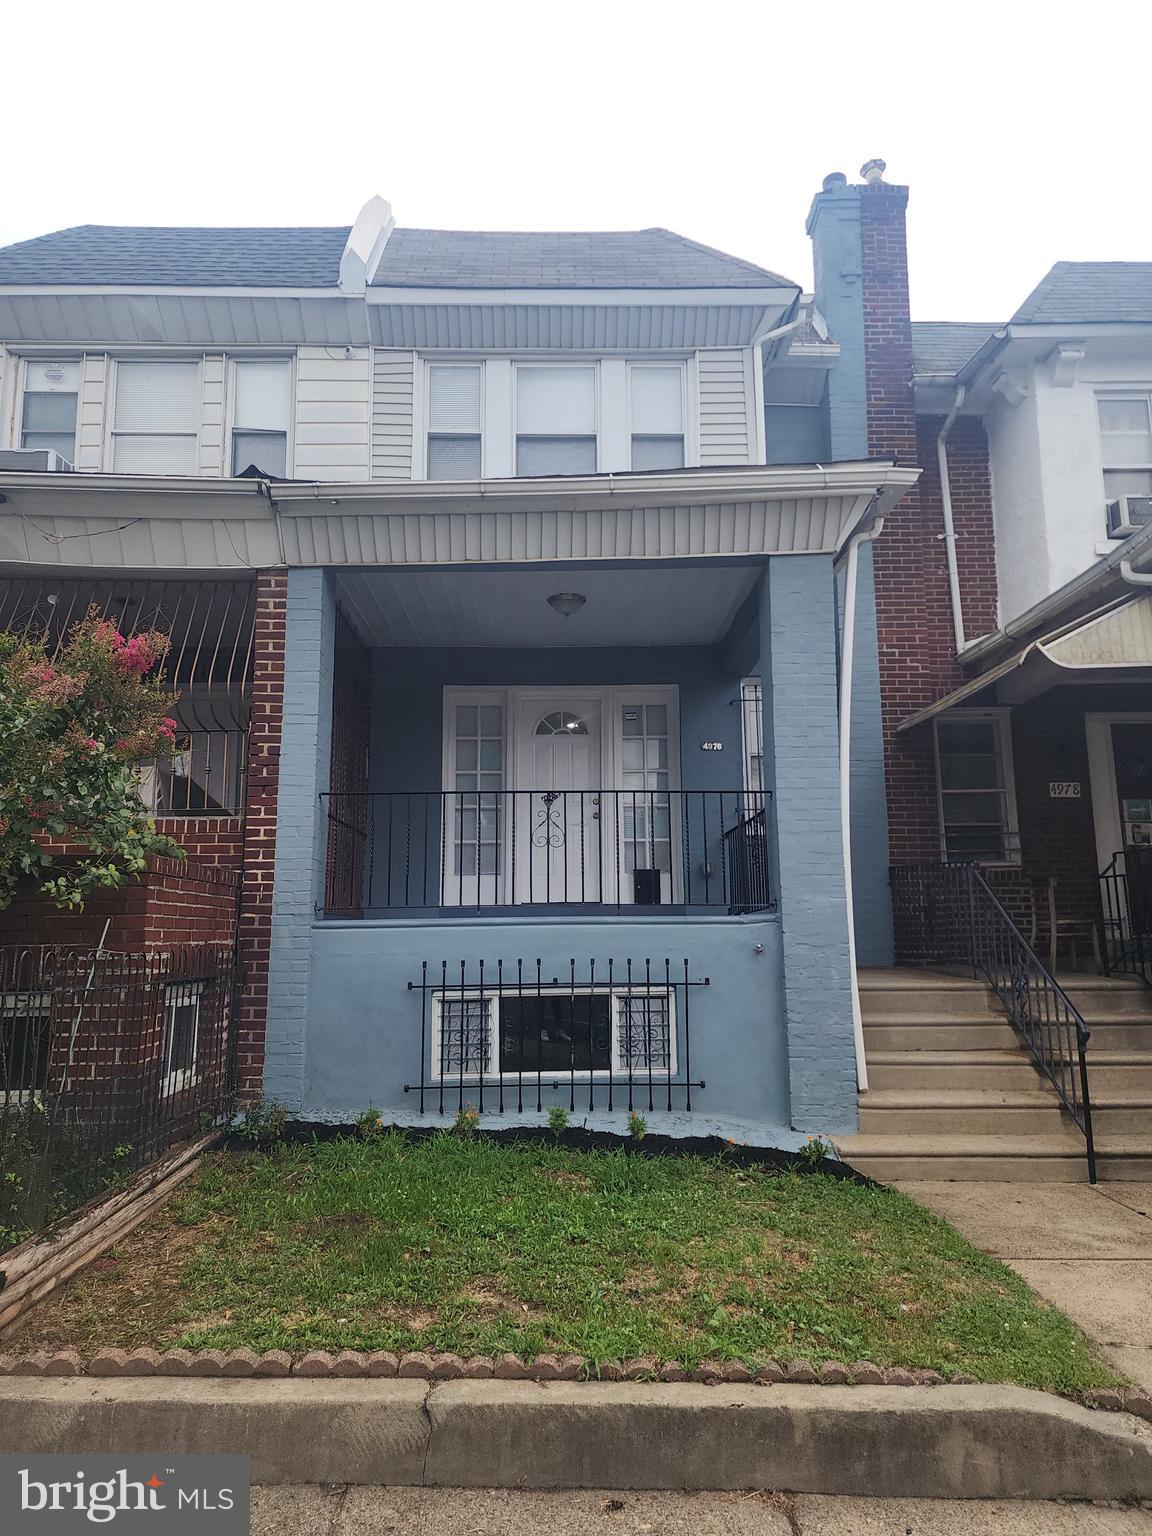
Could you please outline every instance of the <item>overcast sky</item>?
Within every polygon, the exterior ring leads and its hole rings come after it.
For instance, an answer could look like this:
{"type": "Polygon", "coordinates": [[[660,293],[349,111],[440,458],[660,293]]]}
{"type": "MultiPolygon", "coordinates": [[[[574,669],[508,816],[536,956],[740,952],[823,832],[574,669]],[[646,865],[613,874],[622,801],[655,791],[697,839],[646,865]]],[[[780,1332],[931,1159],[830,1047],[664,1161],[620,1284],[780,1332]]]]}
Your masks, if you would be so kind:
{"type": "Polygon", "coordinates": [[[0,151],[0,245],[75,224],[346,224],[374,191],[389,199],[400,225],[488,229],[610,229],[664,226],[811,284],[805,212],[825,173],[841,169],[854,181],[865,158],[885,157],[889,180],[911,184],[909,218],[914,318],[1006,319],[1056,259],[1152,260],[1152,140],[1148,128],[1152,9],[1147,0],[1115,0],[1103,7],[1016,0],[778,6],[768,0],[641,4],[633,0],[491,0],[324,5],[206,0],[187,6],[63,1],[55,6],[0,6],[0,56],[5,56],[6,125],[0,151]]]}

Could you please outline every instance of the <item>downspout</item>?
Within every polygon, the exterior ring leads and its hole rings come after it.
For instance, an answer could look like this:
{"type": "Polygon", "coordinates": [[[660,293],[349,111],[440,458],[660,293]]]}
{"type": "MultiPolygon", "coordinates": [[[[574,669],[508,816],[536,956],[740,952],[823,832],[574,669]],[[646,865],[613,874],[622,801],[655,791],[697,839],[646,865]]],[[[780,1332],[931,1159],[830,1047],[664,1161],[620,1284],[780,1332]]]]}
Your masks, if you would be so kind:
{"type": "Polygon", "coordinates": [[[1152,586],[1152,572],[1138,572],[1134,567],[1130,559],[1123,559],[1120,563],[1120,573],[1123,580],[1130,585],[1139,586],[1152,586]]]}
{"type": "Polygon", "coordinates": [[[953,404],[937,437],[937,458],[942,507],[945,548],[956,651],[958,655],[962,653],[966,645],[950,487],[950,482],[947,453],[947,439],[966,397],[966,386],[959,384],[953,404]]]}
{"type": "Polygon", "coordinates": [[[756,336],[753,341],[753,382],[755,417],[757,432],[757,462],[766,462],[767,450],[764,387],[764,351],[765,345],[795,331],[804,323],[806,316],[802,314],[797,318],[784,325],[766,331],[756,336]]]}
{"type": "Polygon", "coordinates": [[[856,959],[850,812],[851,808],[850,763],[852,687],[854,663],[854,640],[859,546],[865,542],[872,542],[882,533],[884,517],[879,515],[869,528],[854,535],[848,544],[845,568],[845,594],[841,651],[839,712],[839,779],[841,830],[847,916],[852,1018],[858,1091],[868,1090],[868,1080],[856,959]]]}

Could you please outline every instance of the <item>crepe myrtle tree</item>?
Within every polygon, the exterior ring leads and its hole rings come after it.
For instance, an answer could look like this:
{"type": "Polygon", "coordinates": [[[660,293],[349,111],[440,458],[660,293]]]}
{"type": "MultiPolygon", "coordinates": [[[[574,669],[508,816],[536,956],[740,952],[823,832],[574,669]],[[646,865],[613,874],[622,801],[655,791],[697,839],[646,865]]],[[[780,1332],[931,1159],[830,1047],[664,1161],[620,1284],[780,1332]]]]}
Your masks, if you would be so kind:
{"type": "Polygon", "coordinates": [[[159,833],[140,796],[138,765],[172,753],[176,725],[170,713],[176,696],[163,690],[160,668],[168,650],[168,637],[154,630],[126,637],[95,607],[71,628],[58,655],[51,656],[44,640],[0,631],[0,908],[9,904],[19,880],[30,879],[60,907],[79,907],[92,890],[119,886],[144,868],[149,853],[183,857],[183,850],[159,833]],[[61,862],[50,845],[64,839],[69,856],[61,862]]]}

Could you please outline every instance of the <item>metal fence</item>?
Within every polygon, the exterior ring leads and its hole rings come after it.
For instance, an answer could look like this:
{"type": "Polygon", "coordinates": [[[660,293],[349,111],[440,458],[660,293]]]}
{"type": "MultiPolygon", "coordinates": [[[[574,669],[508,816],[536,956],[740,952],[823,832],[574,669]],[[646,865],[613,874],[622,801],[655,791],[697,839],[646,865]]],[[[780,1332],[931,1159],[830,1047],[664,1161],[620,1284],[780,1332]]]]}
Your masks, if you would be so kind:
{"type": "Polygon", "coordinates": [[[692,1089],[706,1086],[691,1073],[691,994],[711,979],[691,977],[687,959],[675,964],[668,959],[571,962],[559,976],[545,971],[540,960],[422,963],[420,978],[408,984],[421,995],[420,1073],[404,1090],[418,1095],[421,1114],[430,1108],[440,1114],[471,1108],[479,1113],[544,1112],[555,1104],[574,1111],[692,1108],[692,1089]]]}
{"type": "Polygon", "coordinates": [[[1097,1182],[1088,1069],[1089,1028],[1068,995],[1046,968],[974,864],[894,867],[891,873],[897,961],[962,964],[987,981],[1003,1005],[1012,1028],[1058,1094],[1066,1112],[1084,1135],[1090,1182],[1097,1182]]]}
{"type": "Polygon", "coordinates": [[[235,1022],[238,974],[232,947],[203,945],[139,955],[50,947],[0,947],[0,1249],[48,1227],[184,1141],[226,1121],[233,1107],[235,1022]]]}
{"type": "Polygon", "coordinates": [[[770,855],[769,794],[730,790],[495,790],[325,794],[321,799],[329,827],[324,911],[329,915],[400,915],[417,909],[492,910],[514,907],[592,907],[614,911],[698,908],[740,912],[771,910],[775,904],[770,855]]]}
{"type": "Polygon", "coordinates": [[[1115,855],[1100,877],[1103,939],[1102,952],[1107,972],[1129,973],[1141,977],[1147,985],[1152,986],[1152,847],[1132,847],[1115,855]]]}

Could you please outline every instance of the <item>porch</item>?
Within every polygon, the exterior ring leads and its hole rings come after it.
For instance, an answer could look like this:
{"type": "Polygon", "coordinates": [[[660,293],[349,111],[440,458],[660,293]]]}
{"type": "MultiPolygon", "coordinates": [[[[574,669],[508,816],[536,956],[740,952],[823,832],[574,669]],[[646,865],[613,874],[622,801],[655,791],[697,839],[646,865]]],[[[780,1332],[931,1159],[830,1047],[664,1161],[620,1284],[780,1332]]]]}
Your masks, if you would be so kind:
{"type": "Polygon", "coordinates": [[[370,1104],[399,1122],[453,1114],[463,1107],[531,1124],[557,1104],[583,1122],[617,1125],[633,1110],[682,1135],[701,1123],[773,1144],[794,1144],[797,1130],[844,1130],[855,1121],[855,1078],[838,797],[835,603],[831,557],[608,562],[505,568],[293,572],[290,578],[276,912],[311,892],[307,921],[275,928],[266,1092],[311,1118],[346,1122],[370,1104]],[[317,765],[307,803],[298,762],[317,765]]]}

